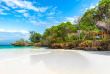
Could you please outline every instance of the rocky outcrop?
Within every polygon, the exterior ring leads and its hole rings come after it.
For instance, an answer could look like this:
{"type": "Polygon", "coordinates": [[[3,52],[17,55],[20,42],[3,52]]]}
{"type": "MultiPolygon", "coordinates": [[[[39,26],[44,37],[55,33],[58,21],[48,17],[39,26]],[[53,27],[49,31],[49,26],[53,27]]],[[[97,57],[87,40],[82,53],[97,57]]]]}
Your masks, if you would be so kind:
{"type": "Polygon", "coordinates": [[[85,41],[79,44],[79,48],[89,51],[110,51],[110,41],[93,41],[91,42],[85,41]]]}
{"type": "Polygon", "coordinates": [[[58,49],[58,48],[61,49],[69,49],[76,48],[78,45],[78,43],[52,43],[54,44],[50,44],[49,47],[49,48],[58,49]]]}
{"type": "Polygon", "coordinates": [[[27,44],[22,44],[10,43],[14,46],[32,46],[32,44],[26,43],[27,44]]]}
{"type": "Polygon", "coordinates": [[[33,46],[38,47],[48,47],[48,44],[45,44],[40,42],[38,43],[34,43],[33,46]]]}
{"type": "Polygon", "coordinates": [[[76,42],[66,43],[50,43],[52,44],[44,43],[40,43],[42,42],[31,44],[28,43],[22,44],[17,45],[16,43],[10,43],[14,46],[29,46],[42,47],[48,47],[54,49],[70,49],[75,48],[88,51],[110,51],[110,40],[108,41],[99,41],[96,40],[92,41],[91,42],[89,41],[76,42]]]}
{"type": "Polygon", "coordinates": [[[91,43],[87,41],[83,41],[85,42],[81,42],[79,45],[79,47],[83,49],[89,47],[91,47],[91,43]]]}

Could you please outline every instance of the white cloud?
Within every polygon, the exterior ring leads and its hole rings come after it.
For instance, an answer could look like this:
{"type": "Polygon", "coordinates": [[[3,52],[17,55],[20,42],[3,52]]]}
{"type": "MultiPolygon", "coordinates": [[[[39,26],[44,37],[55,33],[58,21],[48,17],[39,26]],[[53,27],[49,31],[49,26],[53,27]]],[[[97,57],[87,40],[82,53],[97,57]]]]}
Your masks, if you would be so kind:
{"type": "Polygon", "coordinates": [[[81,7],[86,7],[88,5],[85,4],[81,7]]]}
{"type": "Polygon", "coordinates": [[[3,13],[4,9],[0,9],[0,14],[3,15],[7,15],[9,13],[4,13],[4,11],[3,13]]]}
{"type": "Polygon", "coordinates": [[[83,8],[79,11],[82,13],[83,13],[89,9],[95,8],[98,4],[90,4],[87,8],[87,5],[83,5],[83,8]]]}
{"type": "Polygon", "coordinates": [[[90,9],[93,8],[95,8],[96,5],[91,4],[90,9]]]}
{"type": "Polygon", "coordinates": [[[79,10],[81,11],[85,10],[83,9],[79,10]]]}
{"type": "Polygon", "coordinates": [[[30,17],[29,13],[24,13],[23,15],[26,17],[30,17]]]}
{"type": "Polygon", "coordinates": [[[6,10],[10,10],[8,7],[1,5],[0,6],[1,7],[6,10]]]}
{"type": "Polygon", "coordinates": [[[40,21],[32,20],[29,22],[35,25],[44,25],[49,24],[47,22],[39,20],[40,21]]]}
{"type": "Polygon", "coordinates": [[[56,14],[54,13],[56,12],[52,12],[47,14],[50,16],[56,14]]]}
{"type": "Polygon", "coordinates": [[[23,34],[25,34],[30,33],[28,31],[24,30],[18,30],[20,31],[16,30],[10,30],[0,29],[0,32],[9,32],[14,33],[15,32],[19,32],[23,34]]]}
{"type": "Polygon", "coordinates": [[[4,32],[5,30],[4,29],[0,29],[0,32],[4,32]]]}
{"type": "Polygon", "coordinates": [[[43,15],[40,13],[39,12],[37,16],[41,17],[45,16],[43,15]]]}
{"type": "Polygon", "coordinates": [[[72,23],[74,23],[74,22],[76,18],[77,17],[66,17],[66,21],[68,21],[72,23]]]}
{"type": "Polygon", "coordinates": [[[1,1],[6,3],[7,5],[8,6],[14,8],[18,8],[18,7],[30,10],[33,10],[37,12],[44,12],[50,7],[35,7],[32,2],[28,1],[14,0],[1,0],[1,1]]]}
{"type": "Polygon", "coordinates": [[[29,32],[25,30],[21,30],[20,32],[24,34],[30,33],[29,32]]]}
{"type": "Polygon", "coordinates": [[[57,7],[55,7],[54,6],[53,11],[57,9],[57,7]]]}
{"type": "Polygon", "coordinates": [[[30,17],[29,20],[37,19],[36,18],[36,16],[34,15],[30,17]]]}
{"type": "Polygon", "coordinates": [[[23,13],[27,12],[27,10],[16,10],[16,12],[23,13]]]}

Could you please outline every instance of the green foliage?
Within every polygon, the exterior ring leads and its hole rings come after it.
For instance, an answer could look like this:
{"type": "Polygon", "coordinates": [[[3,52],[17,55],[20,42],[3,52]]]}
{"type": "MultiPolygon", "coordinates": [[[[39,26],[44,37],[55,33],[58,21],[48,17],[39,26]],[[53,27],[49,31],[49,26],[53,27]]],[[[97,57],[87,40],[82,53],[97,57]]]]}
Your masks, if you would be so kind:
{"type": "Polygon", "coordinates": [[[51,43],[60,42],[58,43],[63,42],[67,42],[71,39],[70,38],[68,34],[75,33],[77,32],[77,29],[75,25],[71,24],[71,22],[65,22],[67,23],[62,22],[61,24],[57,26],[53,26],[50,28],[46,29],[42,37],[42,41],[44,42],[51,43]]]}
{"type": "Polygon", "coordinates": [[[82,40],[85,36],[85,33],[83,31],[80,36],[82,40]]]}
{"type": "Polygon", "coordinates": [[[78,39],[78,35],[74,34],[70,37],[72,41],[73,40],[77,40],[78,39]]]}
{"type": "Polygon", "coordinates": [[[110,13],[109,15],[110,11],[110,0],[103,0],[99,2],[98,7],[96,11],[97,11],[97,16],[99,16],[100,20],[105,19],[106,16],[107,19],[110,18],[110,13]]]}
{"type": "Polygon", "coordinates": [[[36,31],[31,31],[30,34],[30,38],[29,39],[32,43],[36,43],[40,42],[41,36],[41,34],[34,32],[36,31]]]}
{"type": "Polygon", "coordinates": [[[93,35],[91,38],[90,36],[90,40],[94,40],[95,38],[93,35]]]}
{"type": "Polygon", "coordinates": [[[108,38],[104,38],[104,39],[101,40],[103,41],[108,41],[108,38]]]}
{"type": "Polygon", "coordinates": [[[62,23],[56,26],[52,26],[51,28],[46,29],[43,35],[42,36],[38,33],[33,32],[35,31],[30,32],[30,40],[32,43],[36,43],[40,41],[44,43],[57,43],[68,42],[74,40],[78,40],[78,37],[76,34],[77,32],[77,30],[81,30],[83,31],[80,35],[79,37],[81,38],[79,40],[83,40],[84,37],[87,40],[93,40],[96,38],[94,37],[90,37],[93,31],[94,32],[100,32],[102,31],[98,29],[96,24],[97,24],[98,21],[102,21],[107,22],[105,23],[109,26],[107,28],[109,27],[110,30],[110,20],[109,22],[110,18],[110,0],[103,0],[99,2],[98,6],[94,7],[96,8],[89,9],[84,13],[82,17],[77,20],[75,25],[71,24],[71,22],[65,22],[67,23],[62,22],[62,23]]]}
{"type": "Polygon", "coordinates": [[[88,31],[89,30],[93,30],[96,28],[95,24],[96,26],[95,21],[94,16],[95,18],[94,14],[95,16],[95,10],[93,9],[88,9],[84,14],[82,18],[81,17],[80,29],[83,30],[88,31]]]}
{"type": "Polygon", "coordinates": [[[16,45],[25,45],[25,43],[29,43],[26,39],[26,42],[22,37],[21,39],[16,41],[15,44],[16,45]]]}

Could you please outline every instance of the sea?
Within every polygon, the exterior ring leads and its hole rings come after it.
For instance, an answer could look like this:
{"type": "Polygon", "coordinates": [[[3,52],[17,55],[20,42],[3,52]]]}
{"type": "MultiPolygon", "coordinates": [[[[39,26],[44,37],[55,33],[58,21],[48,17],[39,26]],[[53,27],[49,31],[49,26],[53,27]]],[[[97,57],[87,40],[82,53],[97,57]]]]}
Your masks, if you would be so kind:
{"type": "Polygon", "coordinates": [[[2,60],[6,60],[19,57],[23,56],[32,55],[30,54],[35,54],[38,53],[36,54],[40,53],[37,51],[46,50],[50,48],[44,47],[35,47],[31,46],[25,47],[17,47],[10,45],[0,45],[0,62],[2,60]]]}
{"type": "Polygon", "coordinates": [[[25,48],[32,48],[30,47],[16,47],[12,45],[0,45],[0,49],[14,49],[25,48]]]}

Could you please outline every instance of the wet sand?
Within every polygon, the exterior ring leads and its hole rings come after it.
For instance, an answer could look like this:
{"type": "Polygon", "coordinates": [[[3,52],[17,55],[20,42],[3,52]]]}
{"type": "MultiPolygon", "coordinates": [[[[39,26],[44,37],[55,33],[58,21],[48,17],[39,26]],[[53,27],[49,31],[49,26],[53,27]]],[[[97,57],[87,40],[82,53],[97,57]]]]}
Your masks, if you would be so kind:
{"type": "MultiPolygon", "coordinates": [[[[91,52],[79,50],[52,50],[48,49],[50,50],[32,50],[28,52],[31,52],[27,54],[19,57],[16,57],[3,60],[0,61],[0,74],[110,74],[110,57],[109,52],[110,54],[109,50],[108,52],[99,52],[95,51],[91,52]],[[105,55],[106,54],[108,55],[105,55]]],[[[20,55],[19,53],[18,55],[20,55]]]]}

